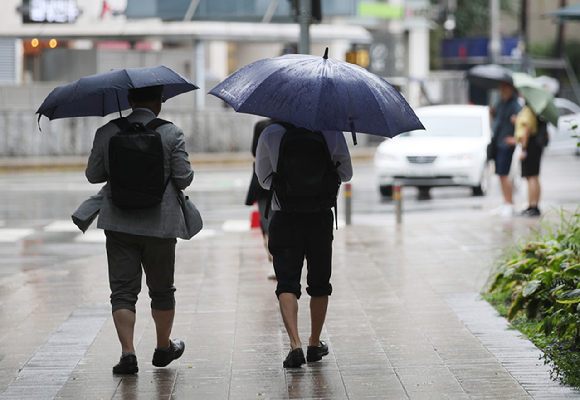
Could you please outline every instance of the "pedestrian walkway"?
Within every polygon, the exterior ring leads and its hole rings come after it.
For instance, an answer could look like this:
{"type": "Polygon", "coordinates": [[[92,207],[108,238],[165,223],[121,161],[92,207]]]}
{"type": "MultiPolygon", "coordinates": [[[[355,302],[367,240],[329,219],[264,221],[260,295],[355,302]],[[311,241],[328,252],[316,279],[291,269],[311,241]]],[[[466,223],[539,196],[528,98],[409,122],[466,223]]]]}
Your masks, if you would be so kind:
{"type": "MultiPolygon", "coordinates": [[[[113,376],[110,369],[118,360],[120,348],[109,312],[105,253],[55,266],[12,275],[0,281],[0,399],[330,399],[577,399],[580,393],[550,381],[546,367],[536,357],[538,350],[506,328],[505,323],[488,305],[476,298],[487,282],[490,266],[507,240],[504,230],[516,234],[537,225],[537,219],[516,218],[499,221],[481,210],[466,209],[437,214],[416,213],[405,217],[403,225],[394,223],[357,225],[356,215],[351,226],[342,226],[335,234],[333,288],[327,321],[322,337],[330,345],[330,354],[319,363],[310,363],[297,370],[286,370],[281,366],[289,346],[274,293],[275,282],[267,279],[269,269],[259,229],[221,229],[178,243],[176,275],[177,311],[173,336],[186,341],[185,355],[165,368],[155,368],[150,364],[156,340],[146,292],[142,293],[137,312],[136,341],[140,371],[137,376],[113,376]]],[[[309,335],[308,295],[300,300],[299,326],[303,343],[309,335]]],[[[58,222],[51,229],[65,229],[58,222]]]]}

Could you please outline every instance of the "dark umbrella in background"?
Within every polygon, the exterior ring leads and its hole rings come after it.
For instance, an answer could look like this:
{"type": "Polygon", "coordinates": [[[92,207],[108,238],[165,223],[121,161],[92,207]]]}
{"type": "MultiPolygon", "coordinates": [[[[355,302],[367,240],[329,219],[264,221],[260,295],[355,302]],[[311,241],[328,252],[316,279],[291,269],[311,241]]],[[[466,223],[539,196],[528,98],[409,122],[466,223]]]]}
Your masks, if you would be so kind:
{"type": "Polygon", "coordinates": [[[164,66],[137,68],[112,70],[107,72],[81,78],[74,82],[57,87],[50,93],[36,112],[40,118],[43,114],[51,120],[61,118],[91,116],[105,116],[114,112],[120,112],[130,108],[127,98],[129,89],[164,85],[163,99],[164,101],[177,95],[199,88],[183,76],[164,66]]]}
{"type": "Polygon", "coordinates": [[[356,145],[355,131],[387,137],[391,137],[404,132],[424,128],[416,115],[402,95],[385,80],[356,65],[328,58],[327,48],[324,57],[294,54],[260,60],[246,66],[235,72],[214,88],[209,93],[224,100],[238,112],[263,116],[312,130],[351,131],[356,145]]]}
{"type": "Polygon", "coordinates": [[[512,71],[505,67],[495,64],[485,64],[473,67],[466,72],[465,76],[468,81],[477,86],[490,89],[497,88],[500,82],[505,82],[513,85],[512,71]]]}

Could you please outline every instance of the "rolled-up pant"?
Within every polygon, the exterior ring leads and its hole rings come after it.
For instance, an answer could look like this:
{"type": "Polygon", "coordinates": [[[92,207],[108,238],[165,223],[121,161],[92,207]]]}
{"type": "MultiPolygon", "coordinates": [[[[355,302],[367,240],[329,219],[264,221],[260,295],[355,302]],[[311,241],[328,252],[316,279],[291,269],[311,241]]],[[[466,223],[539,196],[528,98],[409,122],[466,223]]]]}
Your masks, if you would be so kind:
{"type": "Polygon", "coordinates": [[[112,312],[123,308],[136,312],[135,306],[141,289],[142,275],[145,271],[147,285],[152,309],[161,310],[170,310],[175,308],[175,299],[174,274],[176,238],[167,239],[137,235],[105,230],[111,298],[112,312]]]}
{"type": "Polygon", "coordinates": [[[269,250],[273,257],[273,264],[277,280],[276,296],[282,293],[294,293],[298,299],[301,295],[301,286],[300,282],[304,259],[307,261],[307,293],[314,298],[332,294],[332,287],[330,283],[332,256],[333,226],[333,214],[331,209],[318,212],[310,213],[293,213],[275,212],[271,220],[269,228],[269,250]]]}

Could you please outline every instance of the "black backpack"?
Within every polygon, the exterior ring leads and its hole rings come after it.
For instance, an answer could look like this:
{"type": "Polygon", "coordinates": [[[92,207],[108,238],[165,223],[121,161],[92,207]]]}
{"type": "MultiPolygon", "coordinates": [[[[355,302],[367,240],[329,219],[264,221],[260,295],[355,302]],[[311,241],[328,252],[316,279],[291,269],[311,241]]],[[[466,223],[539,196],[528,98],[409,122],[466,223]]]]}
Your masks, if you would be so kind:
{"type": "Polygon", "coordinates": [[[171,122],[156,118],[145,125],[139,122],[130,123],[125,117],[111,121],[119,127],[120,132],[111,137],[109,144],[109,183],[111,188],[113,204],[122,209],[141,209],[151,207],[160,203],[169,180],[165,181],[164,172],[164,159],[161,135],[155,130],[160,126],[171,122]]]}
{"type": "Polygon", "coordinates": [[[271,191],[276,193],[276,198],[281,211],[302,213],[313,212],[335,208],[337,204],[337,196],[341,182],[337,170],[339,163],[333,164],[326,140],[320,131],[313,131],[303,128],[297,128],[291,124],[279,123],[287,129],[282,138],[279,150],[279,156],[276,171],[273,173],[271,191]]]}
{"type": "Polygon", "coordinates": [[[542,118],[537,118],[537,129],[535,137],[536,141],[537,144],[541,147],[545,147],[548,145],[549,141],[549,136],[547,128],[547,122],[542,118]]]}

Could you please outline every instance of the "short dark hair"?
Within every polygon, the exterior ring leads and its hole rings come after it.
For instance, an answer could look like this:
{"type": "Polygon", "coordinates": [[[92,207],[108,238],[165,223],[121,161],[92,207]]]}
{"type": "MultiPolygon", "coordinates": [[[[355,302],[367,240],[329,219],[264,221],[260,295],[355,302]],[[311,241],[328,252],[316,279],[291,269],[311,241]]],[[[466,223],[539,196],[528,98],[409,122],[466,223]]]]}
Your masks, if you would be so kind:
{"type": "Polygon", "coordinates": [[[140,104],[152,102],[157,100],[163,95],[164,85],[158,85],[154,86],[145,87],[141,88],[129,89],[129,96],[132,102],[140,104]]]}

